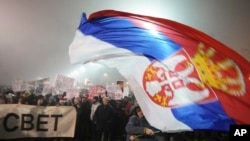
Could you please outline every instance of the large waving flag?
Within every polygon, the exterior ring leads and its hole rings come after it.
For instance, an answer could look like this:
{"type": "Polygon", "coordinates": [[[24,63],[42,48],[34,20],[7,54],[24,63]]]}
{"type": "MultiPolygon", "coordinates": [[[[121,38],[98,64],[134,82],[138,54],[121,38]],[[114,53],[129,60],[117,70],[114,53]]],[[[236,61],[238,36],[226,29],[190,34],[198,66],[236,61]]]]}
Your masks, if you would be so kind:
{"type": "Polygon", "coordinates": [[[250,124],[250,63],[236,52],[218,41],[197,30],[177,22],[170,20],[118,11],[106,10],[91,14],[88,19],[84,13],[74,39],[69,48],[69,54],[71,63],[85,63],[95,61],[116,69],[128,80],[137,100],[150,124],[162,131],[174,131],[199,129],[218,130],[228,131],[231,124],[250,124]]]}

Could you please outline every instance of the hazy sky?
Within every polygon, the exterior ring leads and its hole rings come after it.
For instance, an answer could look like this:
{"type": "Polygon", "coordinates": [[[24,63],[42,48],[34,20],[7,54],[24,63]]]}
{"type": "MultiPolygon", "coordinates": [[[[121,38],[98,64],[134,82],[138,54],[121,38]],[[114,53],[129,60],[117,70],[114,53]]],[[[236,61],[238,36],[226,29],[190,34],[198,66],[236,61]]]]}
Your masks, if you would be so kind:
{"type": "MultiPolygon", "coordinates": [[[[17,79],[21,79],[27,81],[46,77],[50,77],[53,82],[57,74],[71,74],[74,70],[78,70],[83,65],[73,65],[69,63],[68,48],[74,37],[75,31],[79,24],[82,12],[86,12],[89,15],[94,12],[101,10],[112,9],[165,18],[177,21],[197,29],[211,36],[232,48],[250,61],[250,0],[219,0],[165,0],[0,0],[0,84],[8,84],[17,79]]],[[[100,66],[94,65],[87,65],[77,78],[82,80],[86,78],[90,79],[94,82],[99,83],[105,72],[109,75],[109,82],[121,79],[120,75],[112,70],[104,69],[100,66]]]]}

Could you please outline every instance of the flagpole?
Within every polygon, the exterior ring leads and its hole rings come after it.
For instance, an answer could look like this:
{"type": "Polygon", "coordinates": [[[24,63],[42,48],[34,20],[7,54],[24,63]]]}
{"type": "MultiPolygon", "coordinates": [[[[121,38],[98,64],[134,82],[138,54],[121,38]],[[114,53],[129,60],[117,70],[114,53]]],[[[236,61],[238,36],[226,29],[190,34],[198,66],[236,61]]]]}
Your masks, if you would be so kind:
{"type": "MultiPolygon", "coordinates": [[[[147,135],[145,134],[139,134],[141,135],[136,135],[135,138],[137,138],[147,135]]],[[[159,131],[154,131],[154,134],[159,133],[161,132],[159,131]]]]}

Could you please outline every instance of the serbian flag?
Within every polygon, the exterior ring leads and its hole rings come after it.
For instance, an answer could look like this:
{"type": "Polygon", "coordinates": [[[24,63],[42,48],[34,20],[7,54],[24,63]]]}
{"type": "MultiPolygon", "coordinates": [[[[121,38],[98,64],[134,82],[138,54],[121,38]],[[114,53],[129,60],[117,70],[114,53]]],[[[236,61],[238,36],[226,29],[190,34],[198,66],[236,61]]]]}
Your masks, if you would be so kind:
{"type": "Polygon", "coordinates": [[[127,79],[136,98],[143,111],[146,118],[151,125],[164,132],[202,129],[209,130],[228,131],[231,124],[250,124],[250,63],[236,52],[213,38],[193,28],[171,20],[118,11],[110,10],[105,10],[91,14],[87,19],[85,14],[82,15],[81,22],[76,32],[74,39],[69,47],[69,56],[72,64],[81,63],[95,62],[104,64],[111,68],[115,68],[127,79]]]}

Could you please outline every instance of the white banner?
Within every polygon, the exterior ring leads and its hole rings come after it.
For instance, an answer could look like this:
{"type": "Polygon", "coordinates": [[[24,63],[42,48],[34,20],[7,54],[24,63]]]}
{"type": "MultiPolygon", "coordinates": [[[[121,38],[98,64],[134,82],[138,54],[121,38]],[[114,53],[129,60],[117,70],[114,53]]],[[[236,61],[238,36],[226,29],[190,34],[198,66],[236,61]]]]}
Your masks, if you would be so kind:
{"type": "Polygon", "coordinates": [[[12,90],[15,92],[21,91],[23,83],[23,80],[14,80],[16,81],[12,82],[12,90]]]}
{"type": "Polygon", "coordinates": [[[39,106],[12,104],[0,104],[0,139],[12,139],[16,138],[37,137],[74,137],[75,128],[76,120],[76,112],[74,106],[39,106]]]}
{"type": "Polygon", "coordinates": [[[64,75],[58,74],[56,78],[55,85],[55,87],[61,91],[65,92],[68,90],[66,89],[73,88],[75,81],[75,79],[64,75]]]}
{"type": "Polygon", "coordinates": [[[108,97],[109,97],[114,100],[121,100],[123,98],[123,94],[120,86],[118,85],[110,85],[106,86],[106,89],[108,93],[108,97]]]}
{"type": "Polygon", "coordinates": [[[36,80],[35,83],[35,94],[39,94],[37,95],[42,94],[44,87],[45,84],[49,84],[50,83],[50,79],[48,78],[42,78],[44,79],[36,80]]]}
{"type": "Polygon", "coordinates": [[[100,97],[98,96],[105,97],[106,95],[105,91],[106,91],[104,87],[102,86],[89,86],[88,93],[88,97],[89,99],[93,99],[93,97],[97,96],[100,97]]]}
{"type": "Polygon", "coordinates": [[[71,99],[75,97],[79,96],[81,90],[77,88],[71,88],[66,91],[66,95],[65,98],[70,98],[71,99]]]}

